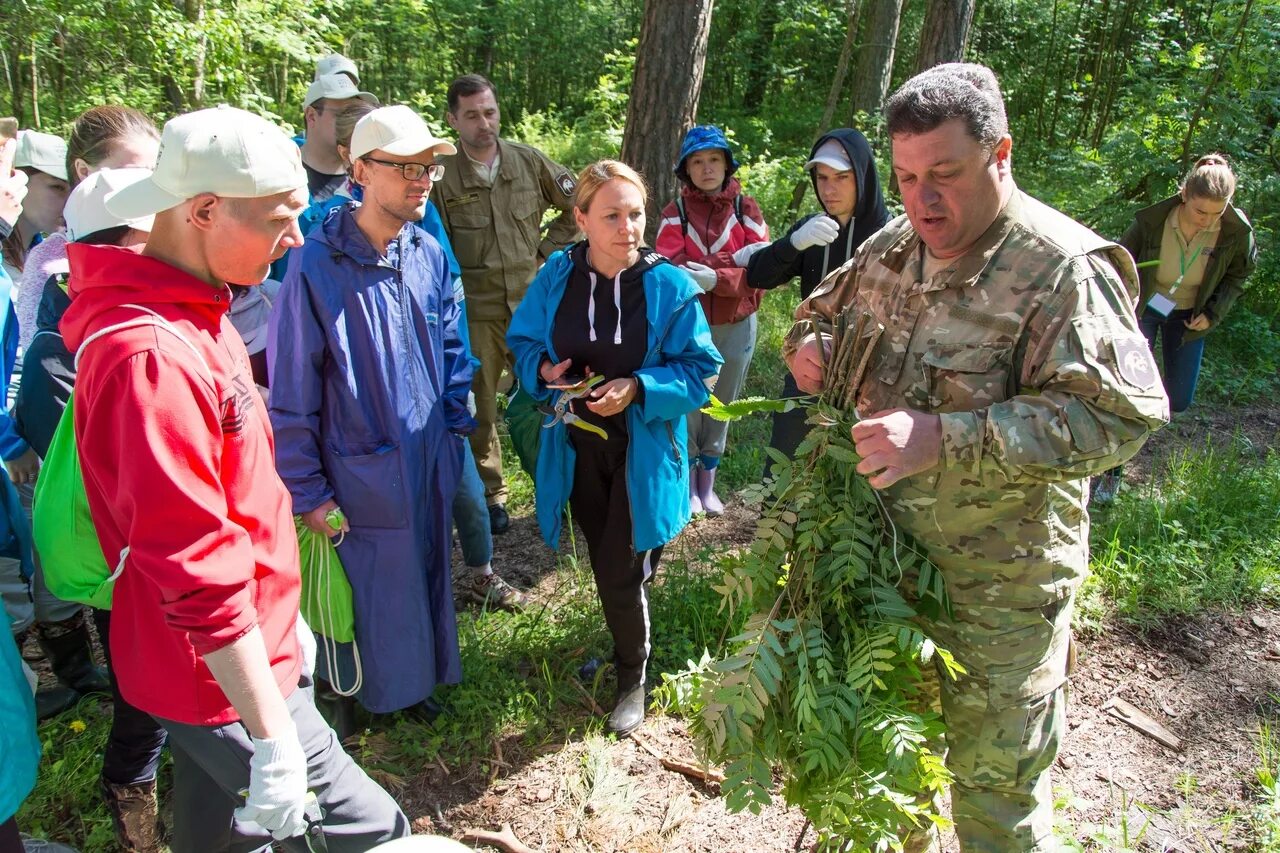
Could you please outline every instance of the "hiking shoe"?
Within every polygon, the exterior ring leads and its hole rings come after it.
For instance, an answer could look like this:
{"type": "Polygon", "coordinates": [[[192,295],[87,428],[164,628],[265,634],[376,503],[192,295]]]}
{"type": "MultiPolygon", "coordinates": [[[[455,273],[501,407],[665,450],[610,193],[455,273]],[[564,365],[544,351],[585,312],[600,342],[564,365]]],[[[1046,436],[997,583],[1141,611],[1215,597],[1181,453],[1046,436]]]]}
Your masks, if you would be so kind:
{"type": "Polygon", "coordinates": [[[510,527],[510,518],[503,504],[495,504],[488,507],[492,535],[500,535],[506,533],[510,527]]]}
{"type": "Polygon", "coordinates": [[[1108,471],[1098,476],[1094,483],[1090,500],[1090,505],[1101,506],[1109,506],[1114,503],[1119,491],[1122,477],[1118,472],[1108,471]]]}
{"type": "Polygon", "coordinates": [[[493,609],[500,609],[512,612],[518,612],[524,609],[528,602],[527,596],[507,583],[497,573],[485,574],[478,571],[474,571],[459,579],[458,586],[466,598],[476,604],[493,609]]]}

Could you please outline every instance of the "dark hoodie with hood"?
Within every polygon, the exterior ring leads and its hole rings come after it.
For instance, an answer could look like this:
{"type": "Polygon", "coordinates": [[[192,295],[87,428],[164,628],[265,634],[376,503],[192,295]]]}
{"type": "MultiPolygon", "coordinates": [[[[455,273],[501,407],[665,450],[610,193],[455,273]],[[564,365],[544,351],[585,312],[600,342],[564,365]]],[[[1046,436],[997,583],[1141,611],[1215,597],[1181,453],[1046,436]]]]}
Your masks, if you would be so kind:
{"type": "MultiPolygon", "coordinates": [[[[859,131],[849,128],[838,128],[825,134],[817,140],[811,150],[810,160],[827,140],[836,140],[844,147],[852,164],[857,188],[857,195],[853,217],[842,226],[836,240],[825,246],[813,246],[801,251],[796,249],[790,239],[793,232],[818,213],[799,219],[783,237],[751,257],[747,269],[747,281],[750,286],[761,289],[772,289],[785,284],[798,275],[801,280],[801,297],[806,298],[826,275],[844,264],[865,240],[884,226],[890,218],[885,206],[870,144],[859,131]]],[[[817,197],[816,169],[812,169],[809,174],[817,197]]]]}

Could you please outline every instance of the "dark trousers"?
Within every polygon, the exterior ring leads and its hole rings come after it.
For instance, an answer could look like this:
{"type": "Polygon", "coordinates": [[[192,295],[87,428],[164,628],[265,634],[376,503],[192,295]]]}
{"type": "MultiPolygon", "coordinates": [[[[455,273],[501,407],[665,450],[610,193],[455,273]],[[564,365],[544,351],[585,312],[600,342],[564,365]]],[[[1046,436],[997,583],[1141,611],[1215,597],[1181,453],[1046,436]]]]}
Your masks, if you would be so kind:
{"type": "Polygon", "coordinates": [[[102,777],[109,783],[115,785],[134,785],[155,780],[166,738],[165,730],[151,716],[128,703],[121,694],[111,664],[109,647],[110,625],[110,611],[94,609],[92,613],[108,665],[113,701],[112,725],[103,757],[102,777]]]}
{"type": "MultiPolygon", "coordinates": [[[[240,722],[219,726],[197,726],[160,719],[168,733],[174,768],[172,849],[174,853],[236,853],[263,850],[272,838],[257,826],[236,822],[232,812],[245,801],[240,792],[248,788],[253,746],[247,729],[240,722]]],[[[411,834],[408,821],[393,799],[346,754],[333,731],[316,710],[311,680],[305,677],[286,702],[308,761],[308,789],[316,795],[321,811],[329,853],[362,853],[384,842],[411,834]]],[[[275,844],[286,850],[308,853],[306,839],[298,837],[275,844]]]]}
{"type": "MultiPolygon", "coordinates": [[[[788,458],[793,457],[796,449],[808,434],[811,428],[806,422],[808,414],[805,408],[801,407],[788,412],[775,412],[772,417],[772,428],[770,446],[778,450],[788,458]]],[[[788,371],[785,377],[781,398],[800,397],[804,396],[798,387],[792,374],[788,371]]],[[[765,459],[765,475],[773,464],[771,459],[765,459]]]]}
{"type": "Polygon", "coordinates": [[[573,487],[570,500],[573,513],[585,536],[593,573],[606,622],[613,637],[616,663],[620,678],[644,680],[645,665],[649,656],[649,606],[646,585],[652,581],[661,556],[662,548],[635,553],[633,545],[633,533],[626,473],[626,442],[607,444],[590,435],[580,440],[574,436],[576,455],[573,487]]]}
{"type": "Polygon", "coordinates": [[[1166,319],[1148,310],[1144,310],[1139,320],[1140,329],[1146,338],[1154,354],[1159,336],[1164,373],[1164,382],[1172,413],[1179,413],[1188,409],[1193,401],[1198,381],[1206,338],[1202,336],[1192,341],[1184,343],[1184,336],[1189,331],[1185,326],[1185,321],[1189,320],[1194,312],[1189,310],[1173,310],[1166,319]]]}
{"type": "Polygon", "coordinates": [[[24,845],[22,841],[15,817],[11,817],[6,821],[0,824],[0,853],[24,853],[24,845]]]}

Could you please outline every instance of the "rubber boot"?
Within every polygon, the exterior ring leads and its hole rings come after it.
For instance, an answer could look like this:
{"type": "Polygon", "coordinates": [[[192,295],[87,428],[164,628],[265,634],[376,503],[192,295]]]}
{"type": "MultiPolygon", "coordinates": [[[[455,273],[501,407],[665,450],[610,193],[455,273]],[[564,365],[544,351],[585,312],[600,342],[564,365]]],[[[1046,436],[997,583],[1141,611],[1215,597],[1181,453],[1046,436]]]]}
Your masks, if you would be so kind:
{"type": "Polygon", "coordinates": [[[719,497],[715,494],[714,487],[716,478],[717,468],[708,469],[699,467],[697,471],[698,475],[697,480],[699,494],[702,507],[708,516],[717,517],[723,515],[724,505],[719,497]]]}
{"type": "Polygon", "coordinates": [[[690,467],[689,476],[689,481],[690,485],[689,496],[691,516],[696,516],[704,512],[699,485],[699,477],[701,469],[695,465],[690,467]]]}
{"type": "Polygon", "coordinates": [[[615,706],[609,717],[608,730],[619,735],[628,734],[640,726],[644,720],[645,710],[644,666],[637,669],[628,667],[619,667],[617,676],[618,688],[615,706]]]}
{"type": "Polygon", "coordinates": [[[315,685],[315,703],[321,715],[334,731],[339,741],[345,741],[357,731],[356,714],[356,704],[354,696],[343,696],[335,692],[324,680],[317,678],[315,685]]]}
{"type": "Polygon", "coordinates": [[[37,623],[38,638],[54,673],[60,683],[80,693],[95,693],[110,694],[111,686],[106,671],[94,664],[91,632],[83,609],[74,616],[61,622],[37,623]]]}
{"type": "Polygon", "coordinates": [[[115,785],[100,777],[100,790],[113,824],[116,839],[122,850],[144,853],[159,853],[168,849],[163,841],[164,827],[159,817],[155,780],[129,785],[115,785]]]}

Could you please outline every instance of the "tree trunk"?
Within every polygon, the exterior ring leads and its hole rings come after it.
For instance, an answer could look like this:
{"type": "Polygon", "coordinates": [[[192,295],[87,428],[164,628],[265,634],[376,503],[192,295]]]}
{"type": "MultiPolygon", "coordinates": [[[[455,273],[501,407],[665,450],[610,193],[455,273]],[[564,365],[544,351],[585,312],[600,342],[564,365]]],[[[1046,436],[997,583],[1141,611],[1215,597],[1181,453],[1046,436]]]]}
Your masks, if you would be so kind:
{"type": "Polygon", "coordinates": [[[39,129],[41,125],[39,106],[38,71],[36,42],[34,36],[31,40],[30,67],[31,100],[33,119],[33,127],[39,129]]]}
{"type": "Polygon", "coordinates": [[[867,24],[865,40],[860,54],[856,72],[852,107],[853,113],[864,112],[878,114],[888,92],[892,71],[902,5],[902,0],[869,0],[870,15],[867,24]]]}
{"type": "Polygon", "coordinates": [[[657,229],[660,208],[676,194],[676,179],[672,171],[683,133],[694,123],[700,95],[713,4],[714,0],[646,0],[620,158],[644,175],[650,188],[646,240],[651,244],[657,229]]]}
{"type": "Polygon", "coordinates": [[[203,105],[205,82],[205,67],[207,48],[207,35],[203,26],[204,22],[205,0],[183,0],[183,12],[188,22],[192,24],[196,32],[197,38],[193,60],[192,79],[192,103],[197,110],[203,105]]]}
{"type": "Polygon", "coordinates": [[[920,72],[939,64],[963,61],[975,8],[975,0],[928,0],[920,37],[916,70],[920,72]]]}
{"type": "Polygon", "coordinates": [[[772,72],[770,57],[770,51],[779,14],[780,3],[770,2],[765,3],[754,25],[757,34],[751,44],[750,52],[746,58],[746,82],[743,105],[748,109],[756,108],[764,102],[772,72]]]}
{"type": "MultiPolygon", "coordinates": [[[[1188,123],[1182,146],[1181,161],[1181,170],[1185,171],[1189,167],[1191,148],[1195,133],[1208,104],[1209,98],[1221,79],[1227,59],[1225,48],[1216,59],[1213,72],[1194,111],[1191,119],[1188,123]]],[[[1247,0],[1242,11],[1237,28],[1231,39],[1230,46],[1236,46],[1243,36],[1250,13],[1254,4],[1254,0],[1247,0]]]]}

